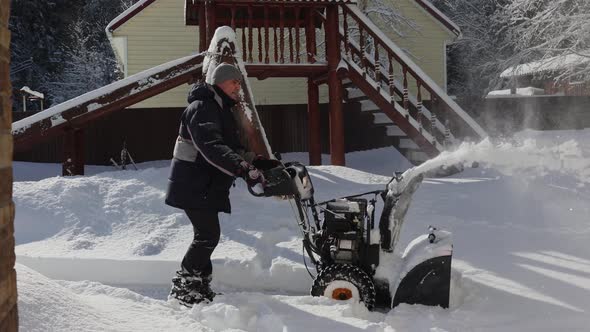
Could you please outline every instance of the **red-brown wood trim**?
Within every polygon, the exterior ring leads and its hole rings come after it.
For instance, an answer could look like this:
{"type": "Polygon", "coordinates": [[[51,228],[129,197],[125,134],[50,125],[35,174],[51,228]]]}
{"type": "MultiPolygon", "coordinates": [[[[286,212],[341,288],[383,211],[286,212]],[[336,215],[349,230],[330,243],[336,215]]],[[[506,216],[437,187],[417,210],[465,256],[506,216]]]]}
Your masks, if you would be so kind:
{"type": "MultiPolygon", "coordinates": [[[[60,113],[65,122],[55,126],[51,126],[51,119],[47,118],[34,123],[27,129],[14,134],[14,152],[20,152],[25,151],[31,148],[35,145],[51,137],[63,134],[64,128],[83,128],[88,122],[106,115],[114,111],[120,110],[163,92],[171,89],[184,83],[192,82],[201,77],[202,73],[202,66],[196,66],[195,68],[177,76],[173,76],[138,93],[130,94],[130,92],[140,87],[140,83],[136,81],[120,87],[106,94],[87,101],[81,104],[75,106],[60,113]],[[92,104],[97,104],[102,106],[92,111],[88,111],[88,106],[92,104]]],[[[156,80],[172,75],[183,68],[191,67],[201,63],[203,59],[203,55],[198,55],[184,63],[180,64],[175,68],[170,68],[149,77],[156,80]]]]}
{"type": "Polygon", "coordinates": [[[278,40],[277,31],[276,20],[275,23],[273,26],[274,47],[274,62],[277,63],[278,63],[279,55],[278,57],[279,52],[278,45],[278,40]]]}
{"type": "Polygon", "coordinates": [[[252,50],[253,48],[253,31],[252,24],[253,14],[253,10],[252,6],[248,6],[247,13],[248,11],[248,60],[249,62],[253,62],[252,50]]]}
{"type": "Polygon", "coordinates": [[[456,35],[460,37],[461,33],[452,22],[449,21],[449,19],[444,17],[440,15],[440,13],[434,10],[427,4],[422,0],[415,0],[416,2],[431,15],[439,21],[449,30],[456,35]]]}
{"type": "Polygon", "coordinates": [[[309,165],[321,165],[321,123],[319,109],[319,87],[315,84],[311,78],[308,78],[308,103],[307,107],[308,113],[308,143],[309,165]]]}
{"type": "Polygon", "coordinates": [[[85,167],[85,130],[81,128],[81,129],[74,130],[74,170],[76,175],[84,175],[85,167]]]}
{"type": "Polygon", "coordinates": [[[313,64],[278,64],[274,65],[270,64],[269,65],[263,64],[244,64],[249,77],[252,77],[260,79],[265,79],[271,77],[314,77],[327,74],[328,68],[327,63],[317,63],[313,64]]]}
{"type": "Polygon", "coordinates": [[[237,8],[234,6],[232,6],[231,9],[231,27],[235,32],[236,26],[236,14],[237,8]]]}
{"type": "Polygon", "coordinates": [[[207,22],[206,21],[207,33],[207,45],[210,45],[210,43],[212,39],[216,29],[216,23],[215,6],[213,2],[211,1],[205,1],[206,18],[207,22]]]}
{"type": "Polygon", "coordinates": [[[295,7],[295,25],[296,45],[296,63],[300,63],[300,32],[299,28],[300,24],[299,25],[300,11],[301,7],[295,7]]]}
{"type": "Polygon", "coordinates": [[[263,60],[262,53],[263,52],[262,47],[263,42],[262,35],[262,31],[261,33],[262,28],[260,27],[257,28],[258,34],[258,40],[257,38],[258,46],[258,62],[261,63],[262,63],[263,60]]]}
{"type": "Polygon", "coordinates": [[[326,7],[326,23],[325,27],[326,39],[326,50],[329,70],[328,75],[329,104],[330,134],[330,147],[331,161],[332,165],[345,166],[344,128],[344,124],[342,108],[342,91],[341,82],[337,75],[337,70],[340,60],[340,44],[338,18],[338,7],[332,6],[326,7]]]}
{"type": "Polygon", "coordinates": [[[292,63],[294,62],[294,45],[293,41],[292,28],[288,27],[289,41],[289,62],[292,63]]]}
{"type": "Polygon", "coordinates": [[[306,37],[307,63],[315,63],[316,47],[316,43],[315,26],[313,23],[313,19],[315,12],[312,8],[308,8],[306,12],[306,20],[307,24],[305,28],[306,37]]]}
{"type": "Polygon", "coordinates": [[[131,11],[122,17],[111,25],[109,31],[112,32],[129,20],[142,11],[154,2],[156,0],[147,0],[142,4],[135,8],[131,11]]]}
{"type": "Polygon", "coordinates": [[[265,49],[265,55],[264,60],[265,64],[270,62],[269,55],[269,19],[270,21],[269,14],[269,7],[265,5],[264,10],[264,23],[265,35],[264,39],[265,49]]]}
{"type": "Polygon", "coordinates": [[[281,5],[279,8],[279,19],[280,39],[280,63],[284,63],[285,62],[284,53],[284,38],[285,18],[285,10],[284,6],[281,5]]]}
{"type": "Polygon", "coordinates": [[[66,127],[63,133],[64,137],[63,144],[64,144],[62,160],[62,175],[65,176],[84,175],[85,156],[84,145],[85,138],[83,129],[79,129],[70,127],[66,127]]]}
{"type": "MultiPolygon", "coordinates": [[[[202,24],[199,27],[199,48],[200,52],[206,51],[208,47],[207,40],[207,26],[202,24]]],[[[206,11],[204,6],[199,7],[199,12],[198,16],[202,23],[206,21],[206,11]]]]}

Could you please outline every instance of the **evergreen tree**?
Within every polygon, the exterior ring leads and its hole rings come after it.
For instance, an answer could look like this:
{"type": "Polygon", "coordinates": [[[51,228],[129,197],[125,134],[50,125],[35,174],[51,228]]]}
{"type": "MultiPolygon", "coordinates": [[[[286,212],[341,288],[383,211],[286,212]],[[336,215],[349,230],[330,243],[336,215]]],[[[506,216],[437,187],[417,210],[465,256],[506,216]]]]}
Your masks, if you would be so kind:
{"type": "MultiPolygon", "coordinates": [[[[115,58],[104,30],[108,23],[134,2],[134,0],[94,0],[90,1],[60,0],[37,1],[33,0],[13,0],[11,7],[11,16],[10,27],[12,32],[11,49],[12,54],[11,69],[11,77],[15,90],[25,85],[45,94],[46,99],[45,106],[51,106],[105,85],[117,79],[115,58]]],[[[20,98],[15,94],[15,110],[22,107],[20,98]]]]}

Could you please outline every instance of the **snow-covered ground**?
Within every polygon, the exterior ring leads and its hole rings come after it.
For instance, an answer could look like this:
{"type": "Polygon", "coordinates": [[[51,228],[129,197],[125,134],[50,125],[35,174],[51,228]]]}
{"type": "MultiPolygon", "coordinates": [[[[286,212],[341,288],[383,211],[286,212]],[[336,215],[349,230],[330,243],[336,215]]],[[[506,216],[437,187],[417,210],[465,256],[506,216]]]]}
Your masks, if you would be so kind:
{"type": "MultiPolygon", "coordinates": [[[[115,171],[110,167],[87,167],[85,177],[59,177],[60,165],[15,162],[14,199],[17,207],[15,223],[20,323],[22,331],[431,331],[586,331],[590,323],[590,130],[552,132],[523,131],[511,142],[468,145],[424,164],[424,168],[457,161],[479,161],[482,166],[445,179],[426,179],[416,194],[405,223],[398,251],[432,225],[453,231],[454,251],[450,309],[403,304],[388,312],[370,312],[358,303],[343,303],[307,295],[312,282],[302,262],[299,231],[288,202],[250,196],[241,180],[232,191],[233,214],[221,216],[222,240],[214,255],[214,288],[222,292],[213,303],[188,309],[166,301],[170,280],[191,239],[193,230],[183,212],[163,204],[169,161],[140,164],[140,171],[115,171]]],[[[309,167],[318,200],[382,188],[394,170],[404,171],[409,165],[391,148],[347,154],[347,167],[324,166],[309,167]]],[[[284,160],[306,160],[306,154],[285,154],[284,160]]]]}

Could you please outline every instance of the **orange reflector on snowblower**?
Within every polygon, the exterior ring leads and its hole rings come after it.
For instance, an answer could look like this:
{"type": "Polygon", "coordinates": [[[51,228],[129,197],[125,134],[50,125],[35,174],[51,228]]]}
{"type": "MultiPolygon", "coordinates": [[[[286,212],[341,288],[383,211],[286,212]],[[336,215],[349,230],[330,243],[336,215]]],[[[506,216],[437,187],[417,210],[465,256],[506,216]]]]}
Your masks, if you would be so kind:
{"type": "Polygon", "coordinates": [[[338,300],[348,300],[352,298],[352,292],[350,289],[344,288],[337,288],[333,290],[332,294],[332,298],[338,300]]]}

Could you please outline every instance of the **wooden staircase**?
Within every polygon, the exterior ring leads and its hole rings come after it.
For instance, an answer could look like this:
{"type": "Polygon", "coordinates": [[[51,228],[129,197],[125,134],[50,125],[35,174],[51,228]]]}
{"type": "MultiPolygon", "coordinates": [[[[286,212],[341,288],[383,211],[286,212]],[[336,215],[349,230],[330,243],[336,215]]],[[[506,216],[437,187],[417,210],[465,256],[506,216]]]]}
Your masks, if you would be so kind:
{"type": "Polygon", "coordinates": [[[386,136],[391,137],[392,144],[412,163],[418,164],[434,156],[456,144],[458,140],[453,132],[452,128],[460,128],[459,132],[460,136],[478,140],[487,136],[484,130],[458,105],[389,39],[354,5],[341,5],[342,18],[339,28],[340,37],[343,44],[338,76],[343,77],[344,98],[346,102],[360,102],[362,111],[373,113],[375,127],[385,127],[386,136]],[[429,109],[424,105],[425,100],[424,96],[428,96],[429,109]]]}
{"type": "Polygon", "coordinates": [[[383,133],[383,137],[382,144],[393,146],[415,166],[429,159],[428,155],[420,149],[412,139],[408,137],[404,131],[399,127],[368,97],[348,79],[343,80],[344,96],[345,103],[359,103],[360,109],[363,113],[370,114],[373,119],[373,125],[367,130],[383,133]]]}

